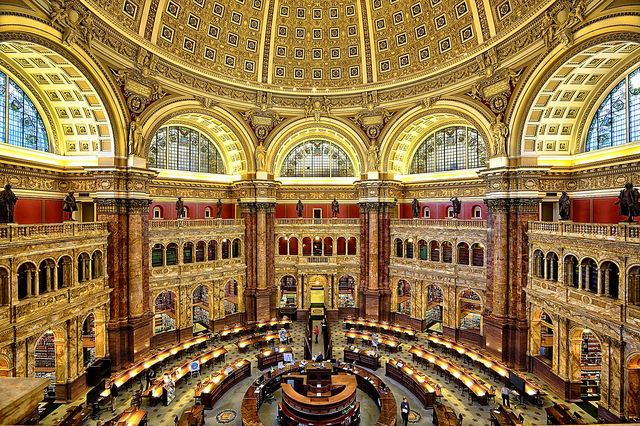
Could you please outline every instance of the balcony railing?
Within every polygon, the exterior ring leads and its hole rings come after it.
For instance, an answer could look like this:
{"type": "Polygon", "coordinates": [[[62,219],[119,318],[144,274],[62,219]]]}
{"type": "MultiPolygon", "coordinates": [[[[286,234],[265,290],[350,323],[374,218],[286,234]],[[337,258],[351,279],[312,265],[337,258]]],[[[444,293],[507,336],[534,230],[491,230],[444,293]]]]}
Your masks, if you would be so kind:
{"type": "Polygon", "coordinates": [[[487,228],[486,220],[462,219],[429,219],[415,218],[413,219],[391,219],[391,226],[398,226],[423,227],[437,228],[472,229],[477,229],[486,230],[487,228]]]}
{"type": "Polygon", "coordinates": [[[19,224],[6,224],[0,225],[0,242],[9,242],[22,240],[39,239],[55,239],[76,236],[101,234],[107,232],[107,222],[65,222],[63,223],[41,224],[17,225],[19,224]]]}
{"type": "Polygon", "coordinates": [[[244,227],[244,219],[223,219],[212,218],[208,219],[193,219],[165,220],[150,220],[150,229],[166,229],[189,228],[211,228],[234,227],[244,227]]]}
{"type": "Polygon", "coordinates": [[[532,221],[528,223],[529,233],[534,234],[577,237],[582,238],[593,238],[619,241],[640,242],[640,226],[636,223],[600,224],[587,223],[561,222],[552,222],[532,221]]]}
{"type": "Polygon", "coordinates": [[[287,225],[289,226],[304,225],[308,226],[313,225],[360,225],[360,218],[326,218],[322,219],[308,218],[291,218],[289,219],[275,219],[275,225],[287,225]]]}

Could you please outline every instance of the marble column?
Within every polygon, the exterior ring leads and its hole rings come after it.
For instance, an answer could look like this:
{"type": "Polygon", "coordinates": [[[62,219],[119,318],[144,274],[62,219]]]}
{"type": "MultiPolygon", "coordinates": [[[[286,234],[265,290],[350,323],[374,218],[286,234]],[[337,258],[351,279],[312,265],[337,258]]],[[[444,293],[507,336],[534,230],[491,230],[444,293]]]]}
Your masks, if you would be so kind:
{"type": "Polygon", "coordinates": [[[483,317],[484,323],[483,330],[486,350],[516,368],[525,368],[527,364],[527,344],[528,326],[526,310],[526,298],[523,290],[527,282],[529,259],[528,240],[526,234],[528,221],[538,220],[538,199],[487,199],[488,213],[487,223],[488,227],[487,242],[487,299],[483,317]]]}
{"type": "Polygon", "coordinates": [[[109,277],[109,284],[113,291],[110,304],[110,319],[107,327],[109,336],[108,340],[112,369],[116,370],[148,353],[152,334],[152,315],[149,304],[149,199],[106,199],[98,198],[96,202],[98,220],[107,222],[108,233],[107,270],[109,277]]]}

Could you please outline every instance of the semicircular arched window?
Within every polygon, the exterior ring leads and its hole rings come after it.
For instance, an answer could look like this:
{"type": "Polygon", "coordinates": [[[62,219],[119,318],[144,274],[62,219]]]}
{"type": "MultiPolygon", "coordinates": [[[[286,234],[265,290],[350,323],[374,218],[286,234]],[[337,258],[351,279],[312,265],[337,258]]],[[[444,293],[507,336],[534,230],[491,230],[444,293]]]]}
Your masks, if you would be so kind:
{"type": "Polygon", "coordinates": [[[427,173],[476,168],[484,167],[486,160],[486,149],[483,141],[476,129],[468,126],[450,126],[439,129],[428,135],[426,139],[419,145],[413,156],[409,172],[411,174],[427,173]]]}
{"type": "Polygon", "coordinates": [[[310,140],[302,143],[296,146],[285,156],[281,167],[280,176],[287,177],[354,177],[354,167],[352,161],[343,149],[337,145],[329,141],[321,140],[310,140]]]}
{"type": "Polygon", "coordinates": [[[592,151],[619,145],[640,140],[640,67],[629,74],[614,87],[601,104],[595,114],[590,125],[586,140],[585,151],[592,151]]]}
{"type": "Polygon", "coordinates": [[[149,166],[153,168],[206,173],[225,174],[224,162],[220,153],[214,144],[207,136],[196,130],[183,126],[167,126],[158,130],[151,143],[149,154],[149,166]]]}
{"type": "Polygon", "coordinates": [[[44,123],[39,113],[34,104],[26,93],[20,88],[16,82],[0,71],[0,129],[2,129],[0,136],[0,142],[7,143],[12,145],[46,152],[50,152],[50,147],[49,140],[44,123]]]}

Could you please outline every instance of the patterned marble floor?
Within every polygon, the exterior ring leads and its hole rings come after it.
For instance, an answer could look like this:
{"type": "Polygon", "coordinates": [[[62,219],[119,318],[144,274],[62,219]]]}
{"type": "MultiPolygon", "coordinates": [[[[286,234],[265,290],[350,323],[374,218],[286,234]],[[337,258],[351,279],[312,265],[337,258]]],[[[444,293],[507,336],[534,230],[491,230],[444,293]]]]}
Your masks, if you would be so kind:
{"type": "MultiPolygon", "coordinates": [[[[241,426],[240,411],[241,401],[248,386],[261,373],[257,366],[256,350],[252,350],[240,355],[234,342],[226,342],[225,346],[228,351],[226,361],[244,358],[252,362],[252,377],[246,379],[225,394],[211,410],[206,412],[206,425],[216,425],[241,426]]],[[[445,382],[444,378],[433,374],[430,370],[421,369],[435,382],[441,385],[444,396],[442,402],[452,407],[458,413],[462,413],[464,417],[463,425],[490,425],[489,409],[497,405],[493,402],[486,406],[471,404],[456,385],[445,382]]],[[[184,383],[176,389],[176,398],[169,406],[141,407],[148,411],[148,426],[174,426],[174,416],[179,416],[186,407],[193,405],[195,380],[184,383]]],[[[399,407],[403,396],[406,396],[416,416],[415,425],[432,425],[431,410],[424,410],[418,400],[402,386],[386,377],[384,379],[391,389],[399,407]]],[[[109,410],[102,410],[98,418],[87,421],[85,425],[93,426],[100,420],[104,421],[112,418],[130,406],[132,391],[130,387],[121,391],[114,414],[109,410]]],[[[526,425],[546,425],[546,415],[544,409],[529,405],[514,410],[516,415],[523,414],[526,425]]],[[[332,356],[342,360],[344,348],[347,344],[343,322],[338,321],[330,324],[332,333],[334,351],[332,356]]],[[[290,329],[293,340],[294,360],[303,358],[303,344],[304,323],[294,323],[290,329]]],[[[360,392],[361,409],[363,414],[363,426],[369,426],[366,422],[377,418],[377,407],[360,392]]],[[[402,358],[407,362],[412,362],[408,351],[413,343],[405,342],[401,344],[401,351],[397,354],[389,354],[382,352],[382,367],[375,372],[379,377],[384,377],[384,364],[389,356],[402,358]]],[[[49,426],[64,414],[70,405],[76,405],[85,401],[87,395],[82,395],[79,399],[71,404],[63,404],[41,421],[42,425],[49,426]]],[[[264,404],[258,413],[266,426],[274,425],[276,404],[264,404]]],[[[543,397],[543,408],[564,401],[552,392],[547,386],[542,385],[548,396],[543,397]]],[[[596,423],[592,417],[575,404],[566,403],[572,411],[578,412],[587,423],[596,423]]],[[[473,370],[475,375],[500,390],[501,385],[486,374],[473,370]]],[[[427,345],[423,334],[418,334],[418,344],[427,345]]],[[[208,374],[219,369],[221,365],[216,365],[210,370],[206,370],[202,374],[208,374]]],[[[171,369],[181,361],[174,360],[172,364],[165,366],[165,370],[171,369]]],[[[134,388],[139,388],[139,384],[135,383],[134,388]]],[[[314,352],[320,347],[314,346],[314,352]]]]}

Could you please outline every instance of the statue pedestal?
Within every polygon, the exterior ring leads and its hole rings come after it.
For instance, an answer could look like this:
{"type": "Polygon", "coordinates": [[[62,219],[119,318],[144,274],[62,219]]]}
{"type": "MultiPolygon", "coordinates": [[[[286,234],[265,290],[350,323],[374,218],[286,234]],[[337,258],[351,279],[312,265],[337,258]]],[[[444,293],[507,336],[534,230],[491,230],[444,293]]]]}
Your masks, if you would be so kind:
{"type": "Polygon", "coordinates": [[[268,180],[268,173],[265,171],[257,171],[256,174],[256,179],[259,180],[268,180]]]}
{"type": "Polygon", "coordinates": [[[379,173],[376,169],[376,171],[368,171],[367,174],[367,179],[371,180],[375,180],[379,179],[379,173]]]}

